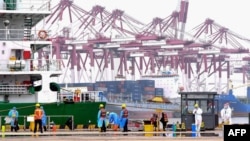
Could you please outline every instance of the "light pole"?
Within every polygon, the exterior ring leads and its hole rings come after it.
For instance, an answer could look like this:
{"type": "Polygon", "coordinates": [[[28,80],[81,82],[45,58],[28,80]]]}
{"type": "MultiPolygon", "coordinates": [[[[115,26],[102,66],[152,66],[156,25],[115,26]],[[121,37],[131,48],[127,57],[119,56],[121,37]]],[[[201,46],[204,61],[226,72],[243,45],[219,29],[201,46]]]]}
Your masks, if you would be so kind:
{"type": "Polygon", "coordinates": [[[6,37],[6,41],[8,38],[8,27],[10,23],[10,21],[9,20],[5,20],[3,21],[6,31],[5,30],[6,37]]]}

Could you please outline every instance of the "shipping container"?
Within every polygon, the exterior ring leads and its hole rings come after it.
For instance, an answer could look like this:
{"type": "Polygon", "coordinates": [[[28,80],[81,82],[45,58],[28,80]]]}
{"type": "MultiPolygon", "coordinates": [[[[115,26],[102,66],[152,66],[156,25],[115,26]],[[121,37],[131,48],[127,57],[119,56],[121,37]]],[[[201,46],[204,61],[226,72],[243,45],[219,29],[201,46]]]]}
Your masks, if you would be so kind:
{"type": "Polygon", "coordinates": [[[155,88],[155,96],[159,96],[163,97],[164,95],[164,89],[162,88],[155,88]]]}
{"type": "Polygon", "coordinates": [[[153,80],[138,80],[136,81],[144,87],[155,87],[155,81],[153,80]]]}
{"type": "Polygon", "coordinates": [[[142,96],[139,94],[140,95],[135,94],[137,95],[132,95],[132,101],[137,101],[138,102],[142,100],[142,96]]]}
{"type": "Polygon", "coordinates": [[[150,86],[151,87],[144,87],[144,92],[148,92],[147,91],[151,92],[155,92],[155,88],[150,86]]]}
{"type": "Polygon", "coordinates": [[[155,94],[149,94],[145,95],[142,95],[143,100],[149,100],[155,97],[155,94]]]}
{"type": "Polygon", "coordinates": [[[141,94],[146,95],[155,95],[155,91],[143,91],[143,93],[141,94]]]}

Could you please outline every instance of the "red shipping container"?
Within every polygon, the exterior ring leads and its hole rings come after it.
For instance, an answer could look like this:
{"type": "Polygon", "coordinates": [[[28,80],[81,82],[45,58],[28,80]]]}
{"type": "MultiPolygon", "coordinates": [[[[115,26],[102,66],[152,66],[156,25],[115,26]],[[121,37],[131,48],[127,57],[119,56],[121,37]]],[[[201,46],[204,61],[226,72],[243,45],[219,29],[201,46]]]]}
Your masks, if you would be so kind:
{"type": "Polygon", "coordinates": [[[30,51],[23,51],[23,59],[30,59],[31,58],[31,54],[30,51]]]}

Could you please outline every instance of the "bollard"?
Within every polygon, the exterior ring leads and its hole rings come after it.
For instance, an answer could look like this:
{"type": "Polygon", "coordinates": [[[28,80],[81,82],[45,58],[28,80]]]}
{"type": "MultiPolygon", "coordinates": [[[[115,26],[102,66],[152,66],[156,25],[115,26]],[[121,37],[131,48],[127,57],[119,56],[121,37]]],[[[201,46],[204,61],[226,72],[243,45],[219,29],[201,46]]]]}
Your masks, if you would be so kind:
{"type": "Polygon", "coordinates": [[[176,125],[177,124],[173,123],[172,128],[173,133],[173,137],[176,137],[176,125]]]}
{"type": "Polygon", "coordinates": [[[192,124],[192,128],[191,126],[192,130],[192,137],[196,137],[196,124],[192,124]]]}
{"type": "Polygon", "coordinates": [[[119,125],[115,124],[113,126],[113,131],[118,131],[118,126],[119,125]]]}
{"type": "Polygon", "coordinates": [[[55,132],[56,132],[56,125],[53,125],[52,127],[52,131],[55,132]]]}
{"type": "Polygon", "coordinates": [[[1,129],[2,129],[2,138],[6,137],[5,136],[5,126],[3,125],[1,129]]]}
{"type": "Polygon", "coordinates": [[[2,132],[5,132],[5,126],[3,124],[2,128],[2,132]]]}

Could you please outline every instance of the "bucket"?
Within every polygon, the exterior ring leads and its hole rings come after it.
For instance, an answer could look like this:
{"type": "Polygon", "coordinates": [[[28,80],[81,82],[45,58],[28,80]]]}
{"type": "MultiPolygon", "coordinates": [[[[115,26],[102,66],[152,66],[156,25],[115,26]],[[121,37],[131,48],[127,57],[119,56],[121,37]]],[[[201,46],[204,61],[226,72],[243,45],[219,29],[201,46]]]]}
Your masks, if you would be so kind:
{"type": "Polygon", "coordinates": [[[6,128],[3,124],[2,127],[2,138],[6,137],[5,136],[5,129],[6,131],[5,127],[6,128]]]}
{"type": "Polygon", "coordinates": [[[194,124],[193,123],[191,127],[192,131],[192,137],[195,137],[196,135],[196,125],[194,124]]]}
{"type": "Polygon", "coordinates": [[[113,131],[118,131],[118,125],[114,124],[113,127],[113,131]]]}
{"type": "Polygon", "coordinates": [[[56,125],[53,125],[52,127],[52,131],[55,132],[56,132],[56,125]]]}
{"type": "Polygon", "coordinates": [[[2,128],[2,132],[5,132],[5,126],[3,124],[2,128]]]}
{"type": "Polygon", "coordinates": [[[176,124],[174,124],[172,125],[173,137],[176,137],[176,124]]]}
{"type": "MultiPolygon", "coordinates": [[[[151,125],[144,125],[144,131],[147,132],[153,132],[153,125],[149,124],[151,125]]],[[[153,136],[153,133],[145,133],[145,136],[153,136]]]]}

